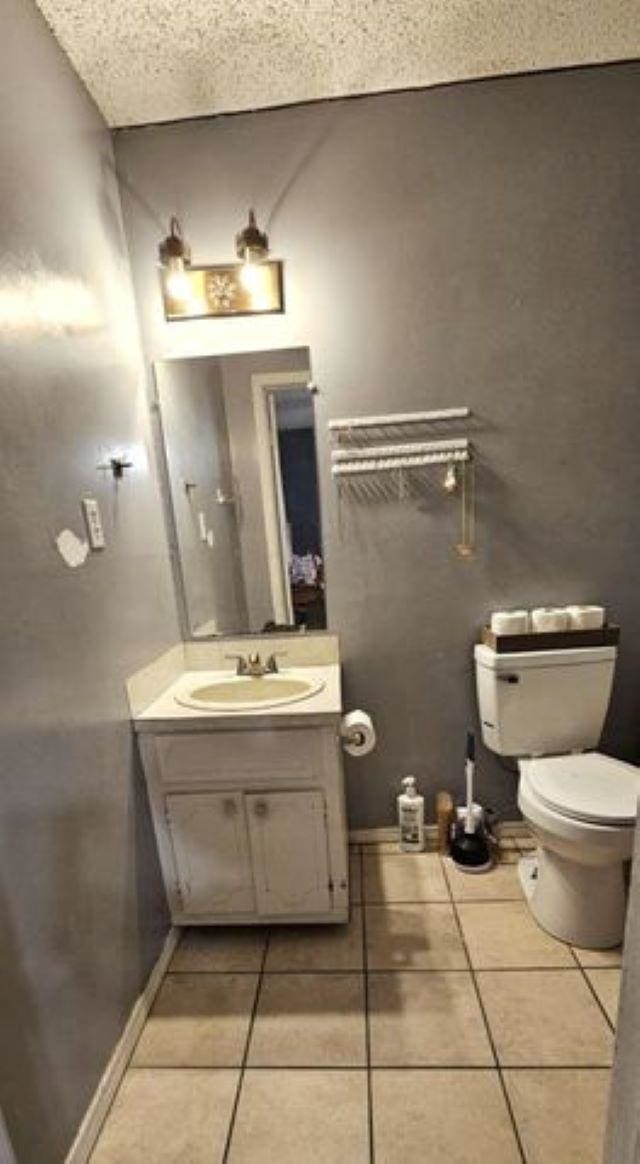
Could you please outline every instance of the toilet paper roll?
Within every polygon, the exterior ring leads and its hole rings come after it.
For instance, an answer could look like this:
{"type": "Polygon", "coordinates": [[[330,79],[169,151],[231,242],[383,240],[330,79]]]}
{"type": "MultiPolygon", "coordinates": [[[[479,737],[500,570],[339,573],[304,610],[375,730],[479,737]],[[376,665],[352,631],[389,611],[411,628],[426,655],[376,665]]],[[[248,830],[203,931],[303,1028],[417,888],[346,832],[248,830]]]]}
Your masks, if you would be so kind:
{"type": "Polygon", "coordinates": [[[528,632],[529,628],[529,613],[525,610],[515,610],[513,611],[498,611],[491,614],[490,626],[492,631],[496,634],[500,635],[509,634],[523,634],[528,632]]]}
{"type": "Polygon", "coordinates": [[[573,605],[566,608],[570,629],[599,629],[603,627],[605,622],[605,608],[597,605],[573,605]]]}
{"type": "Polygon", "coordinates": [[[349,755],[357,757],[369,754],[375,746],[376,740],[376,733],[370,716],[362,710],[354,710],[343,717],[341,724],[341,733],[344,749],[349,755]]]}
{"type": "Polygon", "coordinates": [[[567,629],[569,625],[569,617],[566,608],[551,607],[532,609],[531,616],[531,627],[534,632],[547,632],[562,631],[567,629]]]}

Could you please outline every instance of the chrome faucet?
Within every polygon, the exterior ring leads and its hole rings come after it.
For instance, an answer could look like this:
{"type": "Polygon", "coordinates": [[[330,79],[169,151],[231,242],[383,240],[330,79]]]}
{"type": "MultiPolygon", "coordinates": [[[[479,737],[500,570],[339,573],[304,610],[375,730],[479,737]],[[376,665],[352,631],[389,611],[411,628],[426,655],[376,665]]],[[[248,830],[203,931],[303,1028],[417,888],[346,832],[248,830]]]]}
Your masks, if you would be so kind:
{"type": "Polygon", "coordinates": [[[236,676],[262,677],[267,674],[277,674],[279,669],[277,662],[277,658],[281,655],[286,654],[286,652],[275,652],[269,655],[264,665],[261,660],[260,654],[256,652],[247,656],[240,654],[233,654],[227,655],[224,657],[237,660],[236,676]]]}

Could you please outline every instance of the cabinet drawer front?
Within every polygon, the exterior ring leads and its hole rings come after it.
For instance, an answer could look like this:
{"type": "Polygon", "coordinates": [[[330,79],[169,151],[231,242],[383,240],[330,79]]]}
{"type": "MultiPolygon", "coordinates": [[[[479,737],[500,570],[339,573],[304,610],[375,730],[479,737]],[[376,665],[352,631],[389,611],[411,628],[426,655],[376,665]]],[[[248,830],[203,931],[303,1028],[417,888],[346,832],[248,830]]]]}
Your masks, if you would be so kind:
{"type": "Polygon", "coordinates": [[[155,737],[159,769],[164,784],[191,784],[212,783],[261,785],[293,781],[297,784],[318,779],[322,773],[321,731],[311,729],[295,730],[256,730],[161,736],[155,737]]]}

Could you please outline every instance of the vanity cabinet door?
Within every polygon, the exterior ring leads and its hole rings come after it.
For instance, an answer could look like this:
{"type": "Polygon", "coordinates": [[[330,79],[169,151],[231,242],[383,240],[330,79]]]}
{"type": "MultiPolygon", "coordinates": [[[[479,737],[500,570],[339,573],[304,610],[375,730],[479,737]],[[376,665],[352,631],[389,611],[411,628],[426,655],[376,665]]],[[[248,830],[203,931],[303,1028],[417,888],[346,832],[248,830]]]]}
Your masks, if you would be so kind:
{"type": "Polygon", "coordinates": [[[246,802],[258,914],[263,915],[309,914],[327,912],[331,907],[329,880],[327,833],[323,793],[317,791],[247,794],[246,802]]]}
{"type": "Polygon", "coordinates": [[[166,796],[167,815],[184,912],[190,914],[255,912],[255,901],[242,794],[230,793],[186,793],[166,796]]]}

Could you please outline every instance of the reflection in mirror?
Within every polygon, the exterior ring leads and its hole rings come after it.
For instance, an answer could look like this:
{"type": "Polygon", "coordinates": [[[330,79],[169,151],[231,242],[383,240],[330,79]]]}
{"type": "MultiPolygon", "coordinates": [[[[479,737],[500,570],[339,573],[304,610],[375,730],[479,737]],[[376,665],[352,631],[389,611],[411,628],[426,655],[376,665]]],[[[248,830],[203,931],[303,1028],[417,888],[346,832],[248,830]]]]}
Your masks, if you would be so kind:
{"type": "Polygon", "coordinates": [[[308,348],[160,361],[155,366],[170,534],[176,560],[180,600],[190,633],[195,637],[289,629],[324,629],[326,625],[325,590],[314,420],[314,398],[309,388],[311,374],[308,348]]]}

